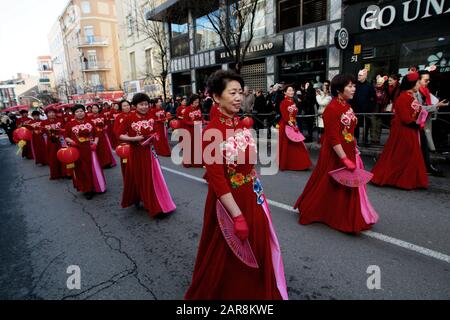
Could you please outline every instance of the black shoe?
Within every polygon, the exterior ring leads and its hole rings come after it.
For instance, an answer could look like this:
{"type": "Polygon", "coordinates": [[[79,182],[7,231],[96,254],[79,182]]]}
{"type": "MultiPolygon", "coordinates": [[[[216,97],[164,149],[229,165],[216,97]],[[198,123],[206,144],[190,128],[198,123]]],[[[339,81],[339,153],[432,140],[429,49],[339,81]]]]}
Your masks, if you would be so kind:
{"type": "Polygon", "coordinates": [[[440,177],[445,177],[444,173],[440,170],[436,168],[432,165],[430,165],[430,167],[428,169],[428,174],[433,176],[440,177]]]}
{"type": "Polygon", "coordinates": [[[95,193],[96,192],[88,192],[84,194],[84,195],[87,200],[91,200],[93,197],[95,193]]]}

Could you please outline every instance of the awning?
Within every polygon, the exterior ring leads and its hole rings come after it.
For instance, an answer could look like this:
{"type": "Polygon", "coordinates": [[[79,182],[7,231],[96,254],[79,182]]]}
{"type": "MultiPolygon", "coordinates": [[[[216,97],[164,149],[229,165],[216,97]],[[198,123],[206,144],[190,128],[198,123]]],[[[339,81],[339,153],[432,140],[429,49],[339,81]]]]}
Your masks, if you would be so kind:
{"type": "Polygon", "coordinates": [[[15,106],[10,107],[3,109],[1,109],[0,112],[7,112],[16,111],[25,110],[29,110],[29,106],[27,105],[17,105],[15,106]]]}

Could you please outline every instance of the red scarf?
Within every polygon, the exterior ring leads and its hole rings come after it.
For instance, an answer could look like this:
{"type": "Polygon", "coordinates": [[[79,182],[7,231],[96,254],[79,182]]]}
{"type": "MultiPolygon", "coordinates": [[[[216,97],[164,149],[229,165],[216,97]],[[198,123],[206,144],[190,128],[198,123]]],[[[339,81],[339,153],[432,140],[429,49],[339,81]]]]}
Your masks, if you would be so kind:
{"type": "Polygon", "coordinates": [[[429,89],[426,87],[424,87],[420,86],[419,90],[421,94],[425,96],[426,100],[426,105],[431,105],[431,97],[429,89]]]}

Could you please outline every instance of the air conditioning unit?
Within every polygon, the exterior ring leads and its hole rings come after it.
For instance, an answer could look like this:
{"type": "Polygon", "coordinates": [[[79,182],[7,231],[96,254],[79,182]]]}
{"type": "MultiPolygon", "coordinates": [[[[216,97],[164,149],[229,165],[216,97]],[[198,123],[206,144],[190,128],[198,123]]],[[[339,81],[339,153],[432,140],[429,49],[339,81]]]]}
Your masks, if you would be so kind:
{"type": "Polygon", "coordinates": [[[368,47],[370,48],[363,48],[361,52],[361,55],[363,60],[375,58],[376,54],[376,48],[372,47],[368,47]]]}

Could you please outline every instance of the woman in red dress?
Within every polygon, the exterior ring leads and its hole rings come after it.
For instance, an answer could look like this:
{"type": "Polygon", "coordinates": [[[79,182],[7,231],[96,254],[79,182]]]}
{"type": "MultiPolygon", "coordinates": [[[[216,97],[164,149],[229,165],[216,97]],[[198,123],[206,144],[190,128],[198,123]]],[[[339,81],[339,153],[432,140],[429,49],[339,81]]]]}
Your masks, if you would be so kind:
{"type": "Polygon", "coordinates": [[[35,162],[36,164],[47,165],[46,144],[43,135],[39,111],[33,111],[32,114],[33,120],[30,121],[27,126],[32,132],[32,148],[34,152],[35,162]]]}
{"type": "Polygon", "coordinates": [[[303,141],[299,142],[291,141],[286,135],[286,127],[289,126],[298,131],[296,117],[298,110],[293,99],[295,92],[294,88],[291,86],[286,86],[284,90],[285,97],[280,105],[281,119],[279,123],[279,166],[280,170],[307,170],[311,166],[311,162],[308,151],[303,141]]]}
{"type": "Polygon", "coordinates": [[[210,114],[209,116],[211,122],[215,117],[219,115],[220,113],[219,105],[218,104],[214,102],[210,110],[210,114]]]}
{"type": "Polygon", "coordinates": [[[125,208],[142,201],[144,207],[152,218],[161,213],[168,213],[176,209],[171,197],[163,176],[153,145],[154,137],[157,135],[154,129],[154,121],[149,109],[150,98],[145,93],[139,93],[134,95],[132,105],[136,106],[136,112],[129,115],[123,122],[120,129],[120,140],[130,143],[130,155],[127,163],[124,183],[124,187],[122,199],[122,207],[125,208]]]}
{"type": "Polygon", "coordinates": [[[213,299],[218,300],[271,300],[288,298],[280,249],[262,187],[254,168],[256,160],[256,144],[249,130],[245,129],[236,114],[241,107],[243,81],[241,76],[231,71],[220,70],[209,76],[208,87],[214,98],[220,104],[220,114],[209,123],[205,130],[204,146],[206,171],[206,178],[208,182],[208,192],[205,207],[203,228],[196,260],[191,284],[185,296],[186,299],[195,300],[213,299]],[[236,257],[230,248],[219,226],[216,209],[220,202],[233,219],[233,231],[240,240],[248,240],[259,267],[255,269],[248,266],[236,257]],[[206,137],[210,135],[214,137],[212,143],[206,137]]]}
{"type": "Polygon", "coordinates": [[[77,104],[72,109],[74,116],[74,120],[70,121],[65,127],[65,141],[71,146],[78,148],[80,154],[80,158],[75,163],[73,178],[74,187],[80,192],[85,193],[85,197],[90,201],[96,192],[101,193],[106,191],[106,185],[102,169],[101,168],[95,151],[99,140],[94,123],[87,119],[83,105],[77,104]]]}
{"type": "Polygon", "coordinates": [[[400,96],[395,101],[395,115],[391,125],[390,135],[381,155],[374,167],[372,171],[374,175],[372,179],[372,183],[382,186],[387,185],[409,190],[409,189],[424,188],[428,188],[428,179],[427,172],[420,145],[420,126],[416,122],[421,111],[421,107],[414,96],[419,87],[419,74],[415,72],[409,74],[402,80],[400,96]]]}
{"type": "MultiPolygon", "coordinates": [[[[16,118],[16,128],[25,127],[27,128],[27,126],[31,121],[32,120],[28,115],[28,111],[26,110],[21,110],[20,113],[21,117],[16,118]]],[[[30,159],[34,159],[32,145],[31,141],[27,141],[25,145],[22,150],[22,158],[30,159]]]]}
{"type": "Polygon", "coordinates": [[[155,130],[158,134],[159,140],[155,141],[154,144],[155,150],[158,156],[171,157],[171,151],[169,145],[167,128],[166,124],[167,120],[166,113],[162,107],[162,99],[158,97],[155,101],[155,107],[151,109],[152,114],[155,121],[155,130]]]}
{"type": "Polygon", "coordinates": [[[189,143],[183,143],[183,167],[195,167],[199,168],[203,167],[202,158],[202,132],[203,118],[202,113],[200,107],[200,97],[195,94],[191,96],[190,101],[191,105],[187,107],[184,114],[184,118],[183,122],[184,124],[183,128],[187,130],[186,134],[189,134],[190,139],[189,143]]]}
{"type": "Polygon", "coordinates": [[[298,208],[300,215],[299,224],[309,224],[315,222],[322,222],[333,228],[344,232],[355,233],[368,229],[378,220],[378,216],[367,197],[365,186],[354,188],[344,186],[335,181],[328,173],[333,170],[344,167],[350,170],[357,168],[364,168],[356,147],[356,143],[353,133],[358,120],[347,101],[354,96],[356,79],[350,75],[337,75],[332,79],[331,88],[334,97],[323,113],[324,127],[324,138],[317,164],[301,195],[293,207],[298,208]]]}
{"type": "Polygon", "coordinates": [[[65,176],[67,171],[63,168],[63,164],[58,160],[57,155],[58,150],[61,148],[61,140],[63,137],[64,124],[62,120],[56,118],[56,111],[53,107],[46,110],[47,116],[47,120],[44,120],[41,125],[43,131],[46,136],[47,157],[50,170],[50,180],[54,180],[59,179],[65,176]]]}
{"type": "Polygon", "coordinates": [[[187,106],[187,98],[185,97],[183,97],[180,103],[180,104],[176,110],[176,116],[179,120],[183,121],[184,120],[184,116],[187,106]]]}
{"type": "Polygon", "coordinates": [[[96,131],[98,139],[97,149],[96,149],[101,168],[110,168],[116,166],[116,162],[112,153],[112,146],[107,133],[108,123],[106,119],[102,114],[100,108],[96,103],[92,107],[92,115],[88,118],[95,126],[96,131]]]}
{"type": "MultiPolygon", "coordinates": [[[[116,118],[115,118],[113,131],[117,141],[120,142],[120,128],[123,122],[130,114],[131,109],[131,105],[129,101],[127,100],[123,100],[119,102],[119,112],[116,118]]],[[[126,164],[122,159],[121,162],[121,169],[123,179],[125,176],[126,164]]]]}

